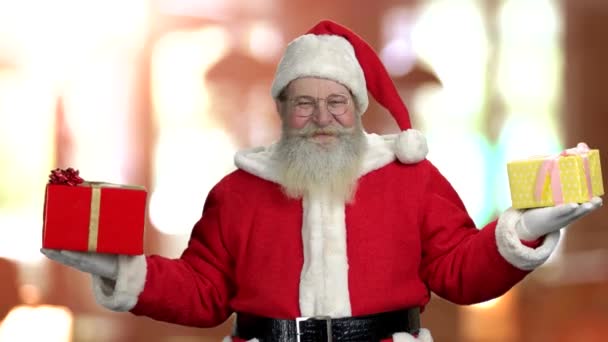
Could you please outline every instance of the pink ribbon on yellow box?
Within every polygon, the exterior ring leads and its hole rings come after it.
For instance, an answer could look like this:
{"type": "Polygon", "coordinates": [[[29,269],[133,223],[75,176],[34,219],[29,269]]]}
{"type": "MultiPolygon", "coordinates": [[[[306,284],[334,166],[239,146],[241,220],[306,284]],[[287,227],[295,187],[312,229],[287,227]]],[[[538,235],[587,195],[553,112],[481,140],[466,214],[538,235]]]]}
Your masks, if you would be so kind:
{"type": "Polygon", "coordinates": [[[553,201],[556,205],[564,203],[558,160],[560,157],[571,156],[581,156],[583,163],[585,176],[589,199],[592,199],[592,185],[588,154],[590,149],[586,143],[580,143],[574,148],[567,149],[556,155],[550,156],[545,158],[540,167],[536,178],[534,195],[536,200],[540,200],[542,198],[545,181],[548,175],[550,178],[550,185],[552,193],[552,197],[553,201]]]}

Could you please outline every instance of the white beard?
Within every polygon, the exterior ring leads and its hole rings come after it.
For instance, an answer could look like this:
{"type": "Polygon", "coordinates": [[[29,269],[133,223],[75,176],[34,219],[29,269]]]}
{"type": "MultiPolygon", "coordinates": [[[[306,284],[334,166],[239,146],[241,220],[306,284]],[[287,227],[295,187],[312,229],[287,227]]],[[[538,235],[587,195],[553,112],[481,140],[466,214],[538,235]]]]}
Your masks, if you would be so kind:
{"type": "Polygon", "coordinates": [[[284,124],[282,136],[276,147],[275,156],[279,163],[279,180],[286,195],[291,198],[300,198],[306,194],[323,190],[329,191],[333,198],[348,202],[353,199],[366,146],[366,142],[360,119],[357,119],[355,127],[345,128],[333,126],[321,128],[312,122],[302,129],[296,130],[289,130],[284,124]],[[337,139],[327,144],[317,143],[310,138],[313,134],[319,132],[335,134],[337,139]]]}

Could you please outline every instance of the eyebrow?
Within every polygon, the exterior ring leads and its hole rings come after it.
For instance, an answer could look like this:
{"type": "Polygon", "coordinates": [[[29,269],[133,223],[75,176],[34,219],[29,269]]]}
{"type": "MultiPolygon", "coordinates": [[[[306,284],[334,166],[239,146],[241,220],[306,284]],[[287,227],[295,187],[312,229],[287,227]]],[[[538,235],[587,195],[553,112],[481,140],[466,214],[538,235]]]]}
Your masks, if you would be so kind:
{"type": "MultiPolygon", "coordinates": [[[[291,98],[300,98],[304,97],[316,99],[318,97],[311,95],[307,95],[304,94],[300,95],[296,95],[291,98]]],[[[327,97],[335,95],[340,95],[348,97],[349,96],[353,96],[349,93],[331,93],[327,95],[327,97]]]]}

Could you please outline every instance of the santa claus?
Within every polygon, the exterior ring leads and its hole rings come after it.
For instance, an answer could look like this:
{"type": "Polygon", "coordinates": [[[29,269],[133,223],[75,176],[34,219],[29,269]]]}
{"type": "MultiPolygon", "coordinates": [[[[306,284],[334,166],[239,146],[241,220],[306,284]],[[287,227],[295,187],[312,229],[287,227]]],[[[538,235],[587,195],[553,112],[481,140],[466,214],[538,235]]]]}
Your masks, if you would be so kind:
{"type": "Polygon", "coordinates": [[[455,190],[426,157],[427,147],[422,133],[411,129],[408,113],[386,71],[373,49],[352,31],[331,21],[323,21],[289,44],[277,70],[271,92],[283,125],[281,140],[272,145],[239,152],[234,159],[238,169],[221,180],[208,195],[201,219],[194,227],[189,244],[178,260],[153,255],[121,256],[42,250],[48,257],[92,274],[95,299],[104,307],[183,325],[213,328],[235,313],[237,317],[233,335],[225,339],[236,341],[432,341],[430,331],[420,327],[419,313],[429,301],[431,292],[457,304],[473,304],[501,296],[549,257],[558,242],[561,228],[603,204],[599,197],[589,202],[523,211],[510,209],[481,229],[476,228],[455,190]],[[391,113],[403,131],[399,134],[384,136],[365,133],[360,120],[368,105],[368,92],[391,113]]]}

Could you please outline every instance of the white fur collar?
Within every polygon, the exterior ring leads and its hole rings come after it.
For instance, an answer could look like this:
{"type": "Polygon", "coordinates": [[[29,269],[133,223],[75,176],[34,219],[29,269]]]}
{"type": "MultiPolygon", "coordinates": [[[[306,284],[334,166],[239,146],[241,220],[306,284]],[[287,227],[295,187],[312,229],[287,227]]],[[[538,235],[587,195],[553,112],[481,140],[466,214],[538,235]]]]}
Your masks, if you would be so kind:
{"type": "MultiPolygon", "coordinates": [[[[276,183],[278,183],[277,162],[274,158],[274,152],[277,144],[275,143],[267,147],[257,147],[240,151],[235,154],[235,165],[240,169],[266,180],[276,183]]],[[[367,134],[366,132],[367,148],[365,152],[362,169],[360,175],[361,176],[380,168],[396,160],[395,151],[396,142],[398,134],[388,135],[367,134]]]]}

